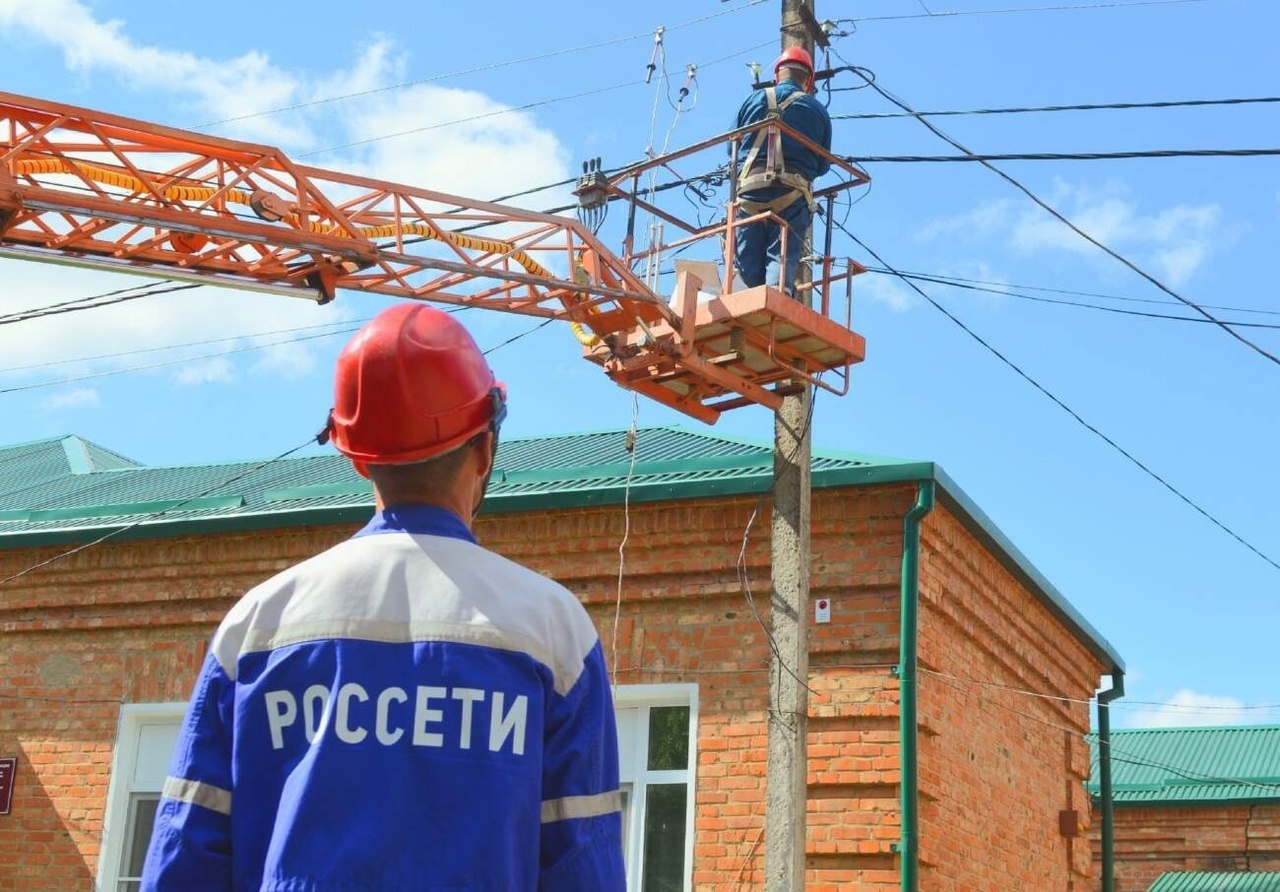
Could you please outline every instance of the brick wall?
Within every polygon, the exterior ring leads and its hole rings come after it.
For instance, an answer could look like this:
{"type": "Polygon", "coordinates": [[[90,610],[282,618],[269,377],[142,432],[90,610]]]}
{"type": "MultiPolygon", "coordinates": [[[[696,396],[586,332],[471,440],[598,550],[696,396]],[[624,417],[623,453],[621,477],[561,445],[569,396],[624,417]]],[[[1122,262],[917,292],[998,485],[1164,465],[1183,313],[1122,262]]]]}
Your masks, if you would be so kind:
{"type": "Polygon", "coordinates": [[[1167,806],[1140,808],[1121,806],[1115,808],[1115,892],[1144,892],[1166,871],[1280,871],[1280,804],[1225,804],[1171,807],[1167,806]]]}
{"type": "MultiPolygon", "coordinates": [[[[14,696],[0,699],[0,753],[21,758],[13,816],[0,819],[0,889],[88,889],[94,876],[120,702],[185,700],[212,628],[239,595],[262,578],[347,536],[347,528],[313,528],[280,532],[103,544],[25,577],[0,592],[0,670],[14,696]]],[[[624,516],[620,507],[485,517],[476,530],[484,545],[562,581],[581,598],[596,623],[620,684],[694,682],[700,685],[694,887],[702,892],[763,888],[764,787],[769,643],[744,594],[737,564],[748,526],[743,566],[758,611],[768,620],[769,560],[768,499],[736,498],[631,507],[620,622],[614,623],[624,516]]],[[[901,519],[915,499],[913,484],[813,493],[811,596],[832,601],[832,623],[811,626],[807,886],[813,892],[896,890],[899,870],[892,845],[899,837],[898,689],[890,669],[897,659],[901,519]]],[[[1012,701],[1031,721],[990,706],[987,689],[956,690],[940,676],[921,675],[924,884],[925,890],[1071,889],[1068,879],[1088,870],[1088,847],[1057,838],[1057,809],[1085,804],[1068,793],[1083,779],[1086,758],[1066,741],[1066,730],[1088,728],[1084,712],[1057,703],[1012,701]]],[[[1100,671],[940,506],[925,523],[921,657],[928,669],[1087,698],[1100,671]]],[[[0,577],[61,549],[0,551],[0,577]]]]}
{"type": "MultiPolygon", "coordinates": [[[[318,529],[281,534],[105,543],[30,574],[0,589],[0,754],[19,756],[11,815],[0,818],[0,890],[78,890],[94,887],[111,763],[121,703],[186,700],[215,624],[245,589],[278,570],[342,537],[335,529],[318,529]]],[[[0,550],[0,579],[66,549],[0,550]]]]}
{"type": "Polygon", "coordinates": [[[932,892],[968,892],[975,889],[1026,890],[1088,890],[1092,855],[1086,838],[1066,838],[1060,833],[1059,812],[1075,809],[1082,824],[1089,821],[1089,806],[1083,785],[1089,773],[1088,703],[1031,696],[1021,692],[1043,692],[1087,702],[1105,668],[1039,604],[1031,600],[1020,583],[977,543],[966,529],[945,511],[936,511],[925,520],[921,568],[920,645],[921,887],[932,892]]]}

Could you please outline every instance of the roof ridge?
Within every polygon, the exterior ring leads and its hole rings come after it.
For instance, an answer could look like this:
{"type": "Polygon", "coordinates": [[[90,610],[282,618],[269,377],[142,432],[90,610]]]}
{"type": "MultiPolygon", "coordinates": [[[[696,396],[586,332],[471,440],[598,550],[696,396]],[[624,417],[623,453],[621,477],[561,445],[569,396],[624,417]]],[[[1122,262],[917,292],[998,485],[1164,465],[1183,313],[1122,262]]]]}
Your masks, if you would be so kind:
{"type": "Polygon", "coordinates": [[[1270,723],[1266,724],[1199,725],[1173,726],[1164,726],[1137,728],[1111,729],[1112,736],[1140,733],[1173,733],[1212,732],[1280,731],[1280,724],[1270,723]]]}

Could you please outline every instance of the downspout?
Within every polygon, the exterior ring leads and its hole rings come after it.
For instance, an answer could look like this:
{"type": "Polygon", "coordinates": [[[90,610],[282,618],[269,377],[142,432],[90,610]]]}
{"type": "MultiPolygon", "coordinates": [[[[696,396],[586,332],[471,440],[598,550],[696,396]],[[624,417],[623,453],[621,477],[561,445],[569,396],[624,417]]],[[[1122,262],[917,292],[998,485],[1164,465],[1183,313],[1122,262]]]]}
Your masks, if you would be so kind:
{"type": "Polygon", "coordinates": [[[1118,667],[1113,667],[1111,674],[1111,688],[1098,694],[1097,700],[1099,777],[1099,793],[1101,809],[1101,892],[1114,892],[1114,808],[1110,748],[1110,703],[1124,695],[1124,672],[1118,667]]]}
{"type": "Polygon", "coordinates": [[[899,680],[900,740],[900,791],[901,839],[894,847],[900,856],[900,892],[918,892],[918,871],[919,833],[918,822],[917,641],[918,635],[918,598],[920,547],[920,523],[934,506],[935,486],[933,478],[919,481],[916,502],[904,517],[902,559],[900,579],[900,659],[893,671],[899,680]]]}

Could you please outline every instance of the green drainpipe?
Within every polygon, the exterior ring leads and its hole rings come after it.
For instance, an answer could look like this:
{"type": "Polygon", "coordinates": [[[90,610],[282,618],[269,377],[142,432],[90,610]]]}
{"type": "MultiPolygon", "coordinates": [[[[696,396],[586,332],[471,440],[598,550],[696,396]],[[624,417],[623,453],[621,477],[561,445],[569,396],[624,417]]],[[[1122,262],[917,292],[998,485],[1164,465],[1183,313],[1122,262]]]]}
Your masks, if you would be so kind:
{"type": "Polygon", "coordinates": [[[904,516],[902,562],[900,589],[900,660],[893,673],[899,678],[900,720],[900,787],[901,837],[895,848],[901,857],[900,892],[917,892],[919,838],[918,813],[917,655],[920,522],[934,506],[935,488],[933,479],[919,481],[916,503],[904,516]]]}
{"type": "Polygon", "coordinates": [[[1097,699],[1099,775],[1099,795],[1101,807],[1101,854],[1102,892],[1114,892],[1114,803],[1110,751],[1110,703],[1124,695],[1124,672],[1117,667],[1113,667],[1111,675],[1111,688],[1098,694],[1097,699]]]}

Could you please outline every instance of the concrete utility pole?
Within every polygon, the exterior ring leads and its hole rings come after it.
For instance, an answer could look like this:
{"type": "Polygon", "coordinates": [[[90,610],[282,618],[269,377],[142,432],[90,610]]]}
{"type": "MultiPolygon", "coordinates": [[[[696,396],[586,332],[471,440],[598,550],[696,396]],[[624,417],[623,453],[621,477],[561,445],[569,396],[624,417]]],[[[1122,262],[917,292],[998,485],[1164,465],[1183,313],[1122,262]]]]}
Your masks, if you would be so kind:
{"type": "MultiPolygon", "coordinates": [[[[771,657],[767,749],[767,777],[765,838],[765,887],[768,892],[802,892],[805,886],[805,856],[807,788],[808,630],[810,558],[811,419],[812,389],[806,385],[799,393],[786,397],[775,417],[775,438],[771,569],[771,630],[776,646],[771,657]]],[[[814,41],[808,24],[814,21],[813,0],[782,0],[781,49],[800,45],[812,55],[814,41]]],[[[796,285],[811,281],[811,266],[801,263],[796,285]]],[[[811,306],[811,291],[802,298],[811,306]]]]}

